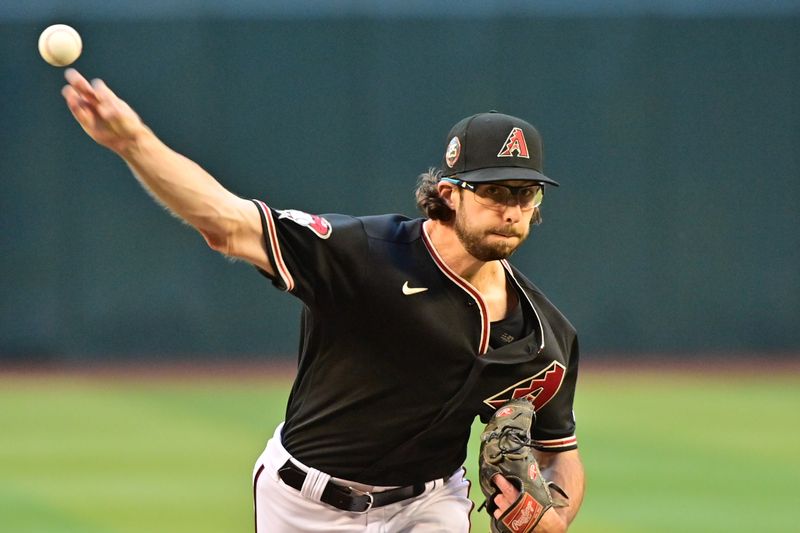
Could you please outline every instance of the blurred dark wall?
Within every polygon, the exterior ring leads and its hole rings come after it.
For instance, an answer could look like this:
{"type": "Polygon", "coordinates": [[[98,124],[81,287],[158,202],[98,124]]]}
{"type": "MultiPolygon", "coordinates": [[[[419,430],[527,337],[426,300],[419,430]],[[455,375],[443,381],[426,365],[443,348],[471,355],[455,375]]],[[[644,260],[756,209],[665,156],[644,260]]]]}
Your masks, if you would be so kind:
{"type": "Polygon", "coordinates": [[[514,259],[578,327],[585,350],[596,353],[792,352],[800,348],[800,62],[800,17],[551,17],[515,18],[354,18],[261,20],[202,19],[161,21],[55,20],[0,23],[0,101],[1,248],[0,357],[106,358],[160,354],[253,356],[291,353],[296,349],[298,304],[245,264],[232,264],[207,249],[201,237],[154,204],[117,157],[92,143],[72,120],[60,96],[61,72],[39,60],[35,46],[40,31],[51,22],[72,23],[83,35],[85,51],[76,66],[88,76],[104,78],[168,144],[202,164],[232,191],[286,208],[362,215],[394,211],[416,215],[411,195],[417,173],[440,161],[449,127],[464,116],[492,108],[529,119],[545,136],[545,171],[563,184],[546,196],[543,223],[514,259]]]}

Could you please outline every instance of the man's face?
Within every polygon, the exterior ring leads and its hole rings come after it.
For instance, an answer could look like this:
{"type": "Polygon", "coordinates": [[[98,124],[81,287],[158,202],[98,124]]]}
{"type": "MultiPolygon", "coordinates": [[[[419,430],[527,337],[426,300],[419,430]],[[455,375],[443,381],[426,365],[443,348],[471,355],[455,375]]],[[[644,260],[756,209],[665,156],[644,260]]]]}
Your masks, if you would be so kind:
{"type": "MultiPolygon", "coordinates": [[[[522,210],[518,204],[489,207],[476,201],[473,192],[459,188],[459,200],[455,215],[454,229],[460,241],[468,253],[482,261],[489,261],[509,258],[528,236],[534,210],[522,210]]],[[[499,185],[523,186],[531,183],[523,181],[498,182],[499,185]]]]}

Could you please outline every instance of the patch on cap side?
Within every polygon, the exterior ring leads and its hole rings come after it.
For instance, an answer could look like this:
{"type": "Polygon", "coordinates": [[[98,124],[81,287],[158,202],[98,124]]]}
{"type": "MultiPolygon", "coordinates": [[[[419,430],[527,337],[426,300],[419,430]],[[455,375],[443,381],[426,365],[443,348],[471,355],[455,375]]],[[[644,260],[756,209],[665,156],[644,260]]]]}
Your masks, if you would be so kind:
{"type": "Polygon", "coordinates": [[[530,158],[526,141],[522,129],[518,127],[513,127],[500,151],[497,155],[497,157],[513,157],[516,151],[516,156],[529,159],[530,158]]]}
{"type": "Polygon", "coordinates": [[[458,160],[460,156],[461,150],[461,144],[459,138],[456,136],[451,139],[451,140],[447,148],[445,156],[445,162],[449,168],[453,168],[458,160]]]}

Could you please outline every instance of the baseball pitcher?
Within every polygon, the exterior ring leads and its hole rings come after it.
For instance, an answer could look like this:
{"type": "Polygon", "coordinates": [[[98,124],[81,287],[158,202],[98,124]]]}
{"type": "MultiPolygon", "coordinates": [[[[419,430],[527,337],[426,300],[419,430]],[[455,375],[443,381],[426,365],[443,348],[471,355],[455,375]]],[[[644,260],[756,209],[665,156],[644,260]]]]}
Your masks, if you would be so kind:
{"type": "Polygon", "coordinates": [[[507,260],[539,221],[544,194],[558,183],[543,173],[541,137],[531,123],[497,112],[475,114],[456,123],[442,143],[442,163],[419,176],[415,199],[425,218],[390,215],[359,217],[277,208],[269,199],[242,199],[231,193],[198,165],[164,145],[131,108],[100,80],[89,81],[69,68],[63,95],[72,114],[91,138],[120,155],[146,190],[158,201],[195,228],[214,251],[250,262],[276,289],[288,292],[304,303],[297,375],[288,400],[286,415],[255,464],[253,479],[255,522],[257,532],[467,532],[470,527],[469,485],[464,466],[471,425],[477,415],[486,423],[480,473],[494,532],[566,531],[582,503],[584,482],[572,410],[580,354],[575,329],[542,292],[507,260]]]}

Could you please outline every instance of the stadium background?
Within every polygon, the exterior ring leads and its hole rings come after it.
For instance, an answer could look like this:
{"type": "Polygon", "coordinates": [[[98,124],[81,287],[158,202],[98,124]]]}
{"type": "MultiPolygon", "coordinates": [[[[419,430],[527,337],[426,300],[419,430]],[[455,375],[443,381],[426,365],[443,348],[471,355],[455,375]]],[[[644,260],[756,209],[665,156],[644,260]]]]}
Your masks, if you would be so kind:
{"type": "MultiPolygon", "coordinates": [[[[30,430],[50,409],[10,393],[32,390],[21,367],[94,369],[107,364],[237,364],[286,363],[297,344],[299,304],[276,291],[249,266],[231,263],[209,252],[201,238],[153,204],[117,158],[86,139],[60,99],[61,71],[43,63],[35,50],[39,32],[52,22],[70,23],[82,33],[85,50],[76,66],[89,77],[103,77],[169,145],[201,163],[232,191],[285,208],[364,215],[395,211],[415,216],[412,194],[416,174],[440,161],[448,128],[464,115],[494,109],[528,118],[544,135],[546,172],[563,184],[546,196],[543,223],[514,260],[574,322],[581,334],[587,389],[586,412],[621,388],[597,389],[592,376],[622,360],[690,368],[674,375],[660,366],[643,381],[623,380],[627,388],[646,382],[654,387],[720,371],[729,397],[755,408],[772,390],[775,410],[797,404],[796,388],[765,384],[757,400],[744,377],[756,370],[795,380],[800,343],[800,157],[800,1],[443,1],[255,2],[16,0],[0,4],[0,175],[4,176],[0,205],[0,359],[5,417],[20,418],[19,432],[30,430]]],[[[776,422],[741,427],[732,437],[798,443],[784,428],[796,414],[771,411],[776,422]]],[[[24,524],[21,492],[10,474],[0,486],[8,506],[24,524]]],[[[6,432],[5,467],[19,463],[25,439],[6,432]]],[[[589,493],[586,524],[598,523],[600,495],[589,493]]],[[[798,465],[768,446],[782,473],[798,473],[798,465]]],[[[61,388],[48,385],[37,395],[58,403],[61,388]]],[[[48,371],[46,376],[72,385],[75,374],[48,371]]],[[[598,480],[599,458],[590,456],[586,467],[598,480]]],[[[583,428],[610,426],[595,419],[583,428]]],[[[280,417],[281,400],[268,413],[280,417]]],[[[754,444],[743,457],[764,451],[754,444]]],[[[611,519],[609,530],[625,530],[611,519]]],[[[627,420],[643,417],[626,410],[627,420]]],[[[690,404],[700,410],[702,395],[690,404]]],[[[79,432],[77,443],[92,438],[79,432]]]]}

